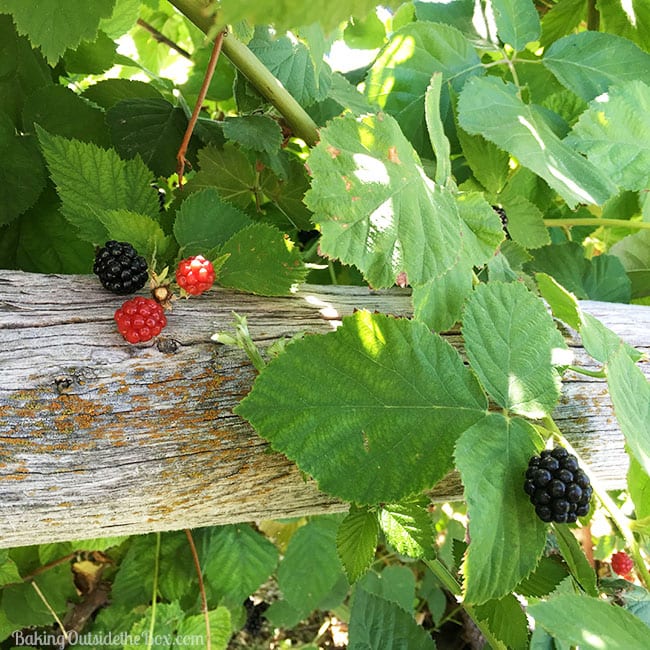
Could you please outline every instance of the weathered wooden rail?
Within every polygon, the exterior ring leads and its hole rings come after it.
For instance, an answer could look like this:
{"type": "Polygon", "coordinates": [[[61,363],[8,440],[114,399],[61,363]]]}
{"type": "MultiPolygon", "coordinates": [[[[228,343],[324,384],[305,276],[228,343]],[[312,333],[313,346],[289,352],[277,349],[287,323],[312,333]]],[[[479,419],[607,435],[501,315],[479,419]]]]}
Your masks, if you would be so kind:
{"type": "MultiPolygon", "coordinates": [[[[409,314],[410,302],[407,291],[372,292],[360,287],[305,286],[292,297],[270,299],[219,289],[203,297],[176,302],[164,334],[156,342],[134,346],[124,342],[115,329],[112,315],[122,299],[103,291],[91,276],[52,276],[0,270],[0,547],[177,529],[345,510],[345,505],[323,494],[282,455],[273,452],[232,409],[249,390],[256,373],[242,351],[210,342],[213,332],[231,330],[232,310],[246,316],[255,341],[262,346],[300,331],[326,332],[356,307],[396,314],[409,314]]],[[[627,466],[621,437],[603,379],[568,374],[561,402],[553,417],[609,488],[623,487],[627,466]]],[[[582,306],[632,344],[650,353],[650,307],[584,302],[582,306]]],[[[451,476],[432,492],[434,500],[457,499],[462,492],[458,479],[451,476]]],[[[590,364],[582,348],[567,334],[578,364],[590,364]]],[[[448,340],[459,345],[459,336],[451,332],[448,340]]],[[[644,362],[643,371],[650,375],[650,363],[644,362]]]]}

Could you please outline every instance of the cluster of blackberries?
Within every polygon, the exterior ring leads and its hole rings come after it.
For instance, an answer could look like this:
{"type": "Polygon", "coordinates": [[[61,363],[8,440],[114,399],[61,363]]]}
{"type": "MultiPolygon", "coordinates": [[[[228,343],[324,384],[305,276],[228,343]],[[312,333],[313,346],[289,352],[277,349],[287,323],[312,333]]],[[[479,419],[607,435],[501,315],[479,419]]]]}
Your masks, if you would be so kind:
{"type": "Polygon", "coordinates": [[[576,457],[570,454],[563,447],[557,447],[552,450],[543,450],[539,456],[533,456],[529,462],[523,490],[528,494],[538,516],[543,522],[573,523],[580,517],[588,514],[593,490],[588,477],[578,464],[576,457]]]}
{"type": "Polygon", "coordinates": [[[111,240],[98,250],[95,259],[93,271],[99,278],[104,288],[116,294],[125,295],[132,293],[144,287],[148,279],[147,264],[145,258],[139,255],[132,245],[126,242],[119,242],[111,240]]]}
{"type": "Polygon", "coordinates": [[[263,615],[270,605],[263,601],[257,604],[250,598],[247,598],[243,604],[246,610],[247,617],[243,629],[253,636],[259,635],[262,630],[263,622],[263,615]]]}

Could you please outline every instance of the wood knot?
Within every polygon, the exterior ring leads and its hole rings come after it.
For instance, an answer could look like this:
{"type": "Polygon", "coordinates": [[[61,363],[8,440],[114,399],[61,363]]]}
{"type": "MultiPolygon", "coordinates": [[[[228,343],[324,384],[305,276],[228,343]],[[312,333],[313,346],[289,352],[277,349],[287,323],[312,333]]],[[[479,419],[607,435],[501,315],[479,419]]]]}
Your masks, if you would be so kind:
{"type": "Polygon", "coordinates": [[[162,337],[157,340],[156,346],[159,351],[164,354],[172,354],[176,353],[179,347],[179,343],[176,339],[166,337],[162,337]]]}

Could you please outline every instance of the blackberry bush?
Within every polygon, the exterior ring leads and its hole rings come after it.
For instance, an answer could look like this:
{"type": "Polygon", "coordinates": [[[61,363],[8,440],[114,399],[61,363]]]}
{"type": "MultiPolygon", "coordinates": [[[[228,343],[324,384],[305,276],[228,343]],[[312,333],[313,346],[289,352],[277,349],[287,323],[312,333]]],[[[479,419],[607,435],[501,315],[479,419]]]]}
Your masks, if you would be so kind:
{"type": "Polygon", "coordinates": [[[130,243],[111,240],[97,251],[93,268],[93,272],[98,276],[104,288],[114,293],[121,295],[131,294],[140,289],[146,284],[148,278],[147,263],[144,257],[140,256],[130,243]]]}
{"type": "Polygon", "coordinates": [[[574,523],[580,517],[588,514],[593,490],[588,477],[578,464],[576,457],[570,454],[563,447],[557,447],[552,450],[543,450],[539,456],[533,456],[529,462],[523,490],[528,494],[538,516],[543,522],[574,523]]]}

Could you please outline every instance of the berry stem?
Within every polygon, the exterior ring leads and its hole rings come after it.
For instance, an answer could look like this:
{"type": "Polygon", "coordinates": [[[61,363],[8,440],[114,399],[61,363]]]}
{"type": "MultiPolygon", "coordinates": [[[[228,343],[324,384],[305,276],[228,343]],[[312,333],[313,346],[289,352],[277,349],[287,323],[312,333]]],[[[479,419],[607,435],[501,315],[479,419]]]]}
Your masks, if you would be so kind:
{"type": "Polygon", "coordinates": [[[650,222],[646,222],[625,220],[601,218],[559,218],[557,219],[544,219],[544,225],[548,227],[561,227],[588,226],[619,227],[633,229],[650,229],[650,222]]]}
{"type": "Polygon", "coordinates": [[[202,606],[202,612],[204,616],[206,633],[205,639],[207,648],[211,648],[211,629],[209,617],[209,613],[206,593],[199,559],[196,547],[193,538],[192,533],[190,529],[185,529],[185,532],[193,559],[197,576],[202,606]]]}
{"type": "Polygon", "coordinates": [[[151,614],[151,618],[148,633],[147,650],[151,650],[153,642],[156,617],[156,609],[158,585],[161,544],[161,532],[156,532],[156,544],[154,560],[154,568],[152,594],[151,614]]]}
{"type": "Polygon", "coordinates": [[[638,576],[646,588],[650,587],[650,574],[628,519],[621,511],[609,495],[607,491],[598,478],[594,475],[589,466],[580,456],[566,439],[554,421],[549,415],[543,419],[544,426],[553,433],[562,445],[579,460],[580,465],[588,476],[594,491],[603,506],[618,529],[626,544],[634,561],[638,576]]]}
{"type": "Polygon", "coordinates": [[[213,335],[211,339],[219,343],[229,345],[234,345],[245,351],[250,360],[257,370],[261,372],[267,365],[263,358],[248,329],[247,322],[247,318],[232,311],[235,327],[235,336],[223,332],[219,332],[213,335]]]}
{"type": "Polygon", "coordinates": [[[567,368],[573,372],[587,376],[598,378],[606,378],[606,374],[604,369],[596,370],[590,370],[577,366],[569,365],[567,368]]]}

